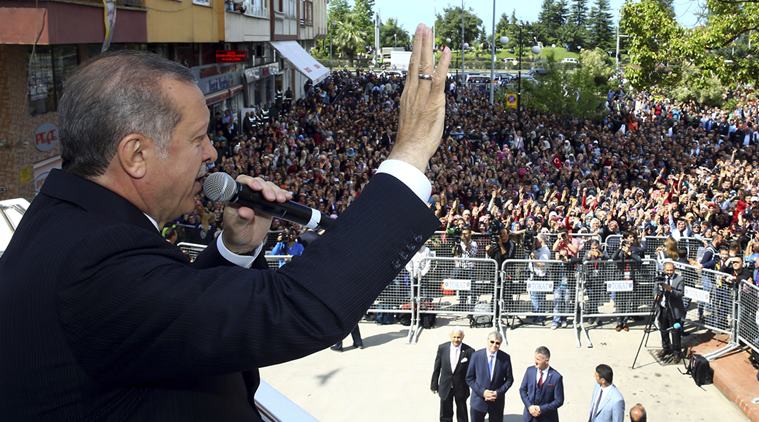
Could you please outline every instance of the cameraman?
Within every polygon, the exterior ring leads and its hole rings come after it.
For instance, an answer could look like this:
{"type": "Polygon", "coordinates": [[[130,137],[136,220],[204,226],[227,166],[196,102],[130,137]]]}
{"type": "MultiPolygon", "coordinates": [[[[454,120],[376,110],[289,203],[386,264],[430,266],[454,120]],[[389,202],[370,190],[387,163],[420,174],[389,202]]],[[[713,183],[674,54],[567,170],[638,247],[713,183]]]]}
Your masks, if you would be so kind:
{"type": "MultiPolygon", "coordinates": [[[[501,227],[495,222],[491,224],[491,243],[487,246],[485,251],[487,256],[497,262],[497,271],[500,272],[503,262],[507,260],[515,259],[516,253],[516,244],[510,238],[510,230],[506,227],[501,227]]],[[[506,309],[510,309],[513,304],[515,294],[518,294],[517,287],[511,279],[504,279],[503,285],[504,291],[501,295],[504,297],[506,309]]]]}
{"type": "Polygon", "coordinates": [[[655,287],[655,291],[658,315],[658,323],[662,341],[662,349],[657,356],[661,359],[664,359],[671,355],[671,358],[674,363],[679,363],[683,357],[681,345],[682,323],[685,314],[685,310],[683,302],[684,284],[683,278],[680,274],[676,274],[674,263],[670,262],[666,262],[663,269],[664,275],[658,278],[655,287]]]}
{"type": "MultiPolygon", "coordinates": [[[[271,255],[283,255],[298,256],[302,254],[304,250],[304,246],[299,241],[297,233],[294,229],[286,229],[278,235],[277,242],[272,250],[271,255]]],[[[286,259],[279,259],[278,263],[278,267],[282,267],[286,263],[286,259]]]]}
{"type": "Polygon", "coordinates": [[[633,303],[636,287],[635,273],[642,261],[642,249],[639,244],[635,233],[631,231],[624,236],[621,247],[613,254],[612,258],[616,263],[619,269],[623,274],[624,280],[632,280],[633,286],[633,291],[629,292],[624,291],[616,292],[615,301],[616,312],[620,314],[617,325],[614,329],[618,332],[622,330],[629,331],[629,327],[627,323],[628,317],[625,313],[629,313],[638,305],[633,303]]]}

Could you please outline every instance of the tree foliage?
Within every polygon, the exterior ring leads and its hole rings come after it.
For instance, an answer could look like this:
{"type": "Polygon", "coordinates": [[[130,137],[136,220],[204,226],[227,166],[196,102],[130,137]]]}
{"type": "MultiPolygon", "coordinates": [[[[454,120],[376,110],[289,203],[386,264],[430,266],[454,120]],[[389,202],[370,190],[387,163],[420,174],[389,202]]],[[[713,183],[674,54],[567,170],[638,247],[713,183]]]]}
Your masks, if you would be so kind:
{"type": "Polygon", "coordinates": [[[410,43],[410,38],[409,33],[400,26],[395,18],[390,18],[380,26],[380,32],[381,46],[384,47],[394,46],[401,47],[407,47],[410,43]]]}
{"type": "Polygon", "coordinates": [[[435,21],[436,33],[436,45],[449,45],[453,49],[459,49],[462,44],[461,29],[462,14],[463,12],[464,30],[464,41],[472,47],[481,36],[481,27],[483,24],[482,20],[469,8],[463,10],[459,7],[444,8],[442,15],[438,14],[435,21]],[[449,44],[447,38],[451,40],[449,44]]]}
{"type": "Polygon", "coordinates": [[[602,106],[609,88],[609,77],[613,74],[613,69],[609,59],[605,52],[600,50],[583,50],[580,57],[581,66],[575,70],[571,70],[558,64],[552,54],[548,55],[546,65],[549,73],[540,79],[539,84],[526,84],[524,99],[526,107],[537,111],[553,113],[558,115],[573,116],[584,118],[594,118],[600,116],[603,110],[602,106]]]}
{"type": "Polygon", "coordinates": [[[621,30],[629,36],[627,44],[630,63],[625,70],[625,75],[634,87],[646,89],[657,86],[665,89],[673,86],[680,80],[682,41],[684,36],[684,32],[660,0],[643,0],[637,3],[629,1],[624,4],[622,12],[621,30]]]}
{"type": "Polygon", "coordinates": [[[600,48],[606,51],[610,51],[614,45],[615,39],[612,22],[612,15],[610,12],[609,0],[596,0],[590,12],[588,20],[589,44],[589,48],[600,48]]]}

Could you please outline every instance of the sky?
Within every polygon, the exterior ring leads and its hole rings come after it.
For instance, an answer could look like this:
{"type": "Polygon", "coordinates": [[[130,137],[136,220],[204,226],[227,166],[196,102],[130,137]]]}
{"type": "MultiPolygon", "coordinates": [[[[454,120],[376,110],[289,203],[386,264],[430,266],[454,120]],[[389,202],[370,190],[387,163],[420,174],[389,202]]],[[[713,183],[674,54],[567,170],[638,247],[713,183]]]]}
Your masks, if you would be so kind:
{"type": "MultiPolygon", "coordinates": [[[[396,18],[401,26],[409,33],[413,33],[418,23],[423,22],[429,26],[434,23],[435,9],[440,15],[445,7],[461,7],[461,0],[375,0],[375,11],[379,11],[381,19],[385,21],[389,18],[396,18]]],[[[502,13],[511,16],[512,9],[516,11],[517,18],[528,21],[536,21],[540,11],[542,0],[495,0],[496,6],[496,25],[502,13]]],[[[674,0],[675,10],[678,22],[685,27],[693,27],[697,20],[696,14],[699,10],[699,0],[674,0]]],[[[464,0],[464,7],[473,9],[476,15],[482,20],[487,32],[491,32],[493,0],[464,0]]],[[[624,0],[610,0],[611,10],[615,24],[618,18],[619,11],[624,3],[624,0]]],[[[588,8],[596,2],[593,0],[588,0],[588,8]]]]}

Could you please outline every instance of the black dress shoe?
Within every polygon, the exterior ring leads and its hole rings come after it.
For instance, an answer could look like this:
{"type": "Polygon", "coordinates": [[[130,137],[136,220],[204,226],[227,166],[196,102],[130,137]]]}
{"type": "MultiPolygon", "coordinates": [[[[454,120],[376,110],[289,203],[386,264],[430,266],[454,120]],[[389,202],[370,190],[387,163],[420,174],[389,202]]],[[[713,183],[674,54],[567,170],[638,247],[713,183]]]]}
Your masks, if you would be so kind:
{"type": "Polygon", "coordinates": [[[671,353],[672,352],[666,349],[662,349],[657,353],[657,357],[661,360],[663,360],[668,357],[671,353]]]}
{"type": "Polygon", "coordinates": [[[330,347],[330,349],[334,351],[341,352],[343,351],[343,348],[340,346],[335,345],[330,347]]]}
{"type": "Polygon", "coordinates": [[[362,349],[364,348],[364,345],[362,344],[356,344],[354,343],[353,347],[355,348],[362,349]]]}

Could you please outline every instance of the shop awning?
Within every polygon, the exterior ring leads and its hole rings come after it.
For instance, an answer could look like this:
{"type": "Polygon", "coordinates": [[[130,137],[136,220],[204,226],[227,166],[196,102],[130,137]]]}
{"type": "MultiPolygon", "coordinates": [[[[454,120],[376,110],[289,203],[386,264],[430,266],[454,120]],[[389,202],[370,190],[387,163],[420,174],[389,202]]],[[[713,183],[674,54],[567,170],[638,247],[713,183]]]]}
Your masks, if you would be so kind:
{"type": "Polygon", "coordinates": [[[307,52],[295,41],[274,41],[270,44],[303,74],[313,81],[315,85],[327,78],[330,72],[328,68],[322,65],[307,52]]]}

